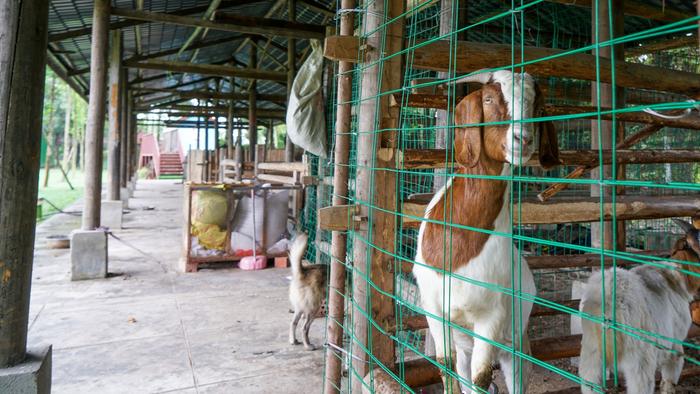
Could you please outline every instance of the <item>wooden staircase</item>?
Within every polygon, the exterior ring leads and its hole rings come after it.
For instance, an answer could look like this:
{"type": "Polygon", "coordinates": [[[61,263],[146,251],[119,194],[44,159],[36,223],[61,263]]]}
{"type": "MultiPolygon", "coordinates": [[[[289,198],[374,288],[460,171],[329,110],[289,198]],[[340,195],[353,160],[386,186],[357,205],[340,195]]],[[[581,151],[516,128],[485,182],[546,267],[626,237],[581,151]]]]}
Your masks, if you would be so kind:
{"type": "Polygon", "coordinates": [[[183,177],[183,169],[179,154],[175,153],[161,153],[159,160],[159,171],[158,178],[164,178],[183,177]]]}

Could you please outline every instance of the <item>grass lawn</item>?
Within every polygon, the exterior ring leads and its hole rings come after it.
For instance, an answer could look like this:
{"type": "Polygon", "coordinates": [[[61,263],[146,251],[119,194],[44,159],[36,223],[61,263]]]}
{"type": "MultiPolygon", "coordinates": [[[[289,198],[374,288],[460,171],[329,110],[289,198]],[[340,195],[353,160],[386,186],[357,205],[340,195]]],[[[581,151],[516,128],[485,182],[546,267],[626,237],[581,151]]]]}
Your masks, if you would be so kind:
{"type": "MultiPolygon", "coordinates": [[[[44,173],[43,167],[40,171],[39,181],[39,190],[38,194],[39,198],[43,198],[49,201],[60,209],[64,209],[83,195],[84,185],[84,180],[83,173],[79,171],[71,171],[69,175],[69,179],[73,187],[73,191],[63,177],[59,169],[51,169],[49,173],[49,180],[48,187],[43,187],[44,173]]],[[[44,220],[57,210],[45,201],[42,205],[42,217],[37,217],[37,221],[44,220]]]]}

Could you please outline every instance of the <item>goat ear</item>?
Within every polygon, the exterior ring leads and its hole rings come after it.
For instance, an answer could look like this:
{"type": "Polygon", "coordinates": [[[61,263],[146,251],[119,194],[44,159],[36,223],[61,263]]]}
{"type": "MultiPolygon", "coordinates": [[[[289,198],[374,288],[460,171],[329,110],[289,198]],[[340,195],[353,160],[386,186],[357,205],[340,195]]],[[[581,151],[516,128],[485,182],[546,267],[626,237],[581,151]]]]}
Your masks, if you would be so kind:
{"type": "Polygon", "coordinates": [[[540,136],[539,145],[538,149],[539,153],[539,161],[541,166],[546,170],[561,164],[559,156],[558,139],[556,129],[551,121],[539,122],[540,136]]]}
{"type": "MultiPolygon", "coordinates": [[[[561,164],[559,156],[558,139],[556,129],[551,121],[538,122],[539,134],[540,138],[538,148],[540,165],[546,170],[561,164]]],[[[544,96],[541,91],[538,85],[535,82],[535,90],[536,94],[535,101],[535,116],[540,117],[545,116],[544,106],[545,102],[544,96]]]]}
{"type": "MultiPolygon", "coordinates": [[[[459,163],[467,167],[473,167],[477,164],[481,154],[482,138],[482,126],[474,126],[472,127],[463,127],[455,128],[454,144],[455,150],[455,160],[459,163]]],[[[483,111],[481,91],[477,91],[462,99],[455,109],[454,119],[457,125],[474,124],[483,123],[483,111]]]]}

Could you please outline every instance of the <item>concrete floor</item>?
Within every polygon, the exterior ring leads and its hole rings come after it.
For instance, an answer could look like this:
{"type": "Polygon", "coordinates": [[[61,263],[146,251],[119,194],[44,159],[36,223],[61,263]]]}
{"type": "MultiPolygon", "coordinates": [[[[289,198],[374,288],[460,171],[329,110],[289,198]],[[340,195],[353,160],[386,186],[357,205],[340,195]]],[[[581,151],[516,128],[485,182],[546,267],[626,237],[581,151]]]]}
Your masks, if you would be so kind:
{"type": "MultiPolygon", "coordinates": [[[[215,269],[186,274],[177,271],[182,241],[182,186],[171,180],[139,182],[122,230],[114,231],[117,236],[151,255],[147,257],[113,239],[109,239],[109,279],[70,282],[69,250],[48,249],[44,246],[46,235],[67,234],[80,226],[80,217],[62,214],[52,217],[37,228],[30,317],[29,345],[48,343],[53,345],[53,393],[183,393],[304,393],[320,391],[323,371],[323,350],[309,352],[298,346],[290,346],[287,342],[288,325],[291,318],[287,296],[289,270],[272,268],[260,271],[241,271],[237,269],[215,269]]],[[[312,326],[311,341],[318,346],[324,341],[324,321],[320,318],[312,326]]],[[[79,202],[67,210],[80,211],[79,202]]]]}

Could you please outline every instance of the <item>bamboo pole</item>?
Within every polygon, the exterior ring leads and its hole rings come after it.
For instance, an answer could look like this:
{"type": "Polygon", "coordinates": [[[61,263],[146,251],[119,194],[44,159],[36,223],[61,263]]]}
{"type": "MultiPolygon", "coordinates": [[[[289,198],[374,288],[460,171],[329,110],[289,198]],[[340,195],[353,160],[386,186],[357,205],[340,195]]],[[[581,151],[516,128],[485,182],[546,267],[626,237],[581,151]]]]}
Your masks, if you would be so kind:
{"type": "MultiPolygon", "coordinates": [[[[329,290],[329,301],[327,327],[328,346],[326,358],[326,378],[324,386],[324,394],[332,394],[341,391],[341,368],[344,355],[335,349],[343,347],[344,322],[345,318],[347,236],[345,232],[336,231],[332,233],[331,246],[331,260],[329,290]]],[[[333,206],[348,204],[348,169],[351,123],[352,71],[353,67],[352,63],[341,61],[338,66],[337,89],[337,111],[335,127],[335,143],[333,185],[333,206]]],[[[340,35],[353,36],[354,24],[354,15],[351,11],[340,15],[340,35]]],[[[356,5],[355,0],[342,0],[341,9],[354,9],[356,5]]]]}
{"type": "Polygon", "coordinates": [[[0,255],[2,283],[0,287],[0,309],[2,316],[0,327],[0,368],[8,367],[25,361],[35,232],[41,134],[47,47],[49,0],[44,0],[4,2],[0,14],[0,70],[0,166],[0,255]]]}
{"type": "Polygon", "coordinates": [[[84,204],[82,226],[83,230],[93,230],[100,226],[102,157],[106,94],[107,57],[109,34],[109,18],[110,4],[109,0],[95,0],[91,49],[90,96],[89,97],[87,127],[85,141],[85,183],[84,204]]]}

